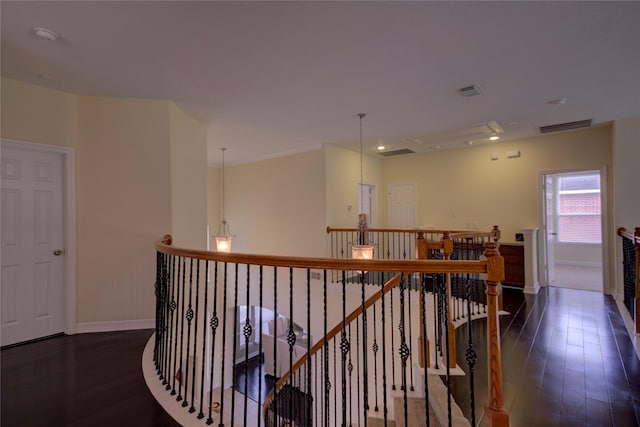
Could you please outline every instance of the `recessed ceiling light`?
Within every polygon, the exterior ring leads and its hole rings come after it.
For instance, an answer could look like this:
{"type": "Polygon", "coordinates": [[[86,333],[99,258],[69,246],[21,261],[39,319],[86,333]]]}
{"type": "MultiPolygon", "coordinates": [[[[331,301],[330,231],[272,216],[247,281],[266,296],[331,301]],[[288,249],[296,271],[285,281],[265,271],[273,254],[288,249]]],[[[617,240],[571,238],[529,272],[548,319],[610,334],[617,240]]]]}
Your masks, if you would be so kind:
{"type": "Polygon", "coordinates": [[[519,122],[517,121],[511,121],[506,124],[510,126],[515,126],[519,124],[519,122]]]}
{"type": "Polygon", "coordinates": [[[474,141],[470,140],[465,143],[470,146],[474,144],[474,141]]]}
{"type": "Polygon", "coordinates": [[[548,105],[561,105],[565,104],[568,100],[567,98],[557,98],[559,99],[554,99],[547,102],[548,105]]]}
{"type": "Polygon", "coordinates": [[[50,41],[55,41],[58,37],[58,35],[53,31],[43,27],[35,27],[34,30],[35,34],[39,37],[50,41]]]}
{"type": "Polygon", "coordinates": [[[494,141],[498,140],[500,137],[496,135],[492,135],[494,136],[489,137],[489,140],[494,141]]]}
{"type": "Polygon", "coordinates": [[[386,147],[384,145],[380,145],[376,148],[380,151],[381,151],[385,149],[386,147]]]}

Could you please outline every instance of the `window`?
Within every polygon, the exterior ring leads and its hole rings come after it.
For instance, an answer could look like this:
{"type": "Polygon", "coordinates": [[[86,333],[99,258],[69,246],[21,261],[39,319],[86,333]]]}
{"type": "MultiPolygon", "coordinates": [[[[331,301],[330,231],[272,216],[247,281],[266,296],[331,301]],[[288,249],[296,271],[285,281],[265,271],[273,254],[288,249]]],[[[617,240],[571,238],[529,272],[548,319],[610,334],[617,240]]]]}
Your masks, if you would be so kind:
{"type": "Polygon", "coordinates": [[[586,174],[566,175],[558,178],[558,241],[568,243],[601,243],[601,229],[600,178],[599,174],[594,172],[586,174]]]}

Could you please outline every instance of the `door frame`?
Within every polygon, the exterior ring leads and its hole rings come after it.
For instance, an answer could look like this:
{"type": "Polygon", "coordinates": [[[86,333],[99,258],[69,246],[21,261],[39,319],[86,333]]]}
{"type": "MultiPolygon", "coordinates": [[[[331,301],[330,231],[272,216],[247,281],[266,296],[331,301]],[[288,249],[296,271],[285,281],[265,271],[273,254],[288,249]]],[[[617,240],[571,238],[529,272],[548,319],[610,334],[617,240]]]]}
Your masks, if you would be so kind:
{"type": "Polygon", "coordinates": [[[77,330],[76,311],[76,301],[77,297],[76,290],[76,224],[75,175],[75,153],[73,148],[1,138],[0,143],[0,149],[9,148],[26,151],[42,152],[61,155],[62,164],[63,221],[63,241],[65,256],[63,264],[63,280],[64,298],[65,334],[73,335],[77,330]]]}
{"type": "MultiPolygon", "coordinates": [[[[538,174],[538,209],[540,229],[538,239],[539,244],[538,251],[538,260],[544,260],[547,255],[547,250],[546,243],[543,238],[545,232],[541,225],[545,223],[544,218],[546,207],[543,191],[544,187],[544,180],[547,175],[593,171],[599,171],[600,175],[600,187],[602,246],[601,262],[602,264],[602,293],[611,295],[616,289],[610,286],[616,282],[611,278],[611,266],[609,261],[611,252],[610,238],[612,234],[609,226],[610,222],[609,205],[609,193],[607,171],[606,165],[602,165],[595,167],[588,167],[572,169],[541,171],[538,174]]],[[[547,274],[543,262],[539,262],[538,268],[539,278],[545,278],[545,282],[541,281],[540,285],[546,287],[550,286],[546,282],[547,274]]]]}

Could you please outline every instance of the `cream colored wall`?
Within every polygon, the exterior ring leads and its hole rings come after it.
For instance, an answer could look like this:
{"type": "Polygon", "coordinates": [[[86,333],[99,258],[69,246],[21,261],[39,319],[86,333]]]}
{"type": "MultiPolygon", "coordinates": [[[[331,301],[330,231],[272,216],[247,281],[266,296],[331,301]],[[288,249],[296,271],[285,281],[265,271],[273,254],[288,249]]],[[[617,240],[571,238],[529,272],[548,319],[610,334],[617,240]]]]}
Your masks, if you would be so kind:
{"type": "Polygon", "coordinates": [[[211,250],[215,250],[215,240],[213,237],[218,233],[218,229],[221,218],[221,193],[220,189],[221,183],[221,168],[209,167],[207,171],[207,222],[209,229],[209,243],[211,250]]]}
{"type": "MultiPolygon", "coordinates": [[[[633,232],[633,227],[640,227],[640,191],[638,187],[638,159],[640,159],[640,117],[635,117],[614,122],[613,130],[614,182],[615,206],[615,216],[612,234],[619,227],[625,227],[629,232],[633,232]]],[[[617,268],[616,281],[617,296],[622,300],[622,259],[620,238],[616,236],[615,251],[615,260],[617,268]]]]}
{"type": "Polygon", "coordinates": [[[173,244],[179,247],[185,247],[199,249],[206,249],[207,237],[206,227],[207,221],[207,152],[206,127],[196,120],[186,114],[172,102],[169,102],[170,151],[171,167],[171,192],[172,218],[171,232],[174,237],[173,244]]]}
{"type": "MultiPolygon", "coordinates": [[[[327,225],[334,227],[356,227],[358,223],[358,184],[360,180],[360,153],[331,145],[325,145],[326,202],[327,225]]],[[[381,200],[386,198],[386,190],[382,184],[382,160],[366,155],[363,158],[363,180],[365,184],[375,185],[378,204],[377,214],[378,220],[376,226],[386,223],[386,216],[382,208],[381,200]]]]}
{"type": "Polygon", "coordinates": [[[77,253],[77,322],[109,321],[154,318],[155,255],[152,244],[171,229],[171,213],[169,139],[169,102],[115,98],[79,97],[79,133],[80,147],[77,153],[77,253]]]}
{"type": "Polygon", "coordinates": [[[7,78],[1,78],[1,136],[5,138],[38,143],[69,147],[77,147],[78,143],[77,131],[78,121],[78,113],[77,96],[54,90],[47,89],[7,78]]]}
{"type": "Polygon", "coordinates": [[[3,138],[70,147],[75,150],[77,272],[77,319],[78,323],[145,319],[154,318],[154,305],[155,257],[152,243],[166,233],[173,233],[178,241],[194,241],[204,248],[206,213],[206,155],[204,127],[193,120],[168,101],[154,101],[118,98],[82,97],[4,78],[1,82],[2,118],[0,133],[3,138]],[[177,154],[174,162],[170,158],[172,151],[177,154]]]}
{"type": "MultiPolygon", "coordinates": [[[[516,233],[524,227],[539,227],[539,181],[541,172],[574,170],[579,169],[599,169],[605,164],[611,171],[611,128],[606,126],[590,129],[464,149],[401,157],[384,160],[382,169],[385,184],[416,183],[418,195],[418,224],[426,224],[444,228],[465,229],[474,223],[482,230],[489,230],[495,223],[501,227],[503,242],[514,242],[516,233]],[[510,159],[506,158],[506,151],[519,150],[522,157],[510,159]],[[491,160],[490,156],[494,152],[499,152],[499,160],[491,160]]],[[[382,201],[387,206],[385,197],[382,201]]]]}
{"type": "MultiPolygon", "coordinates": [[[[324,156],[322,150],[314,150],[298,154],[225,168],[225,216],[235,237],[233,243],[233,252],[281,255],[306,256],[324,256],[324,237],[326,233],[324,156]]],[[[215,234],[217,230],[217,223],[211,231],[215,234]]]]}

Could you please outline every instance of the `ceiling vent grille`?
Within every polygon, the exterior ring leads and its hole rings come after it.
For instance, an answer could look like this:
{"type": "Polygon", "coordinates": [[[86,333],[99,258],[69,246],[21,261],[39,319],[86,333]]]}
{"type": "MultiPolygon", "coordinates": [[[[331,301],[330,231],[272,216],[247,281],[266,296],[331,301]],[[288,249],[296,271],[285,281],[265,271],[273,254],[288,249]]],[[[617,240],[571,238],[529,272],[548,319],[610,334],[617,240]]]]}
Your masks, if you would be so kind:
{"type": "Polygon", "coordinates": [[[582,120],[551,125],[543,126],[539,127],[538,130],[540,134],[544,134],[563,131],[582,128],[589,127],[593,126],[593,119],[585,119],[587,120],[582,120]]]}
{"type": "Polygon", "coordinates": [[[476,84],[472,85],[471,85],[460,88],[457,90],[462,96],[469,97],[473,96],[478,95],[482,93],[482,89],[476,84]]]}
{"type": "Polygon", "coordinates": [[[385,157],[390,157],[407,154],[411,154],[415,153],[415,152],[409,149],[400,149],[396,150],[383,152],[379,152],[378,154],[385,157]]]}

